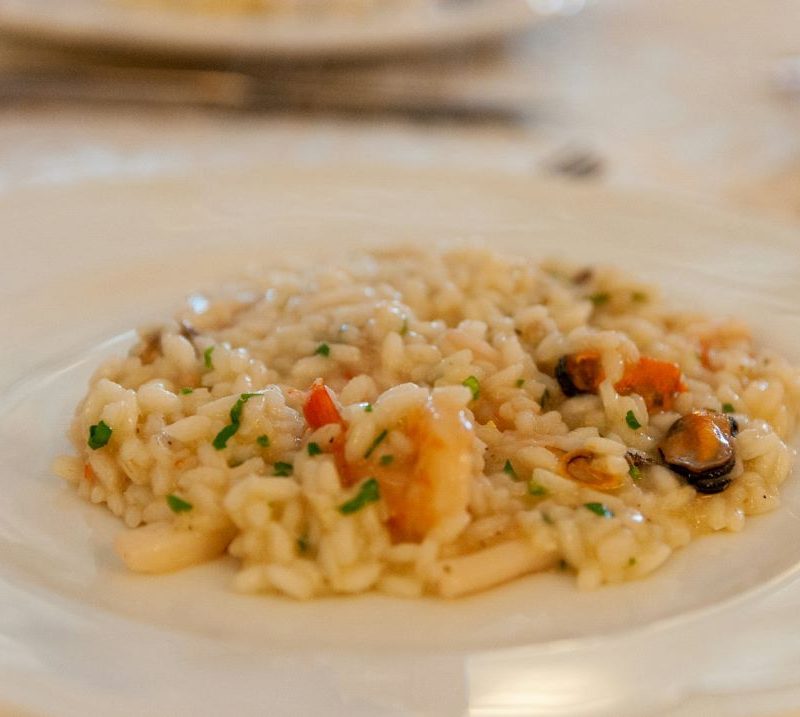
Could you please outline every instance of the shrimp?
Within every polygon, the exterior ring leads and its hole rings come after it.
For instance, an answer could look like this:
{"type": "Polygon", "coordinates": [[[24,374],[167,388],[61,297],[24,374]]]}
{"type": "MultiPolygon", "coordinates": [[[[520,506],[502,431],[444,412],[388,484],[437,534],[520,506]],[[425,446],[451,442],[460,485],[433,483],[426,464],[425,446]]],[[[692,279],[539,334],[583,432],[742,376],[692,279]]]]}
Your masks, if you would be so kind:
{"type": "Polygon", "coordinates": [[[470,497],[470,478],[472,474],[474,430],[463,409],[443,392],[434,391],[423,406],[409,415],[401,427],[416,448],[408,459],[384,465],[367,456],[354,463],[346,461],[344,448],[348,427],[330,389],[317,379],[311,387],[304,408],[304,414],[311,429],[334,423],[342,428],[331,448],[342,485],[347,488],[367,477],[375,477],[379,484],[381,498],[387,510],[387,523],[394,538],[400,541],[420,541],[433,528],[445,519],[465,511],[470,497]]]}
{"type": "Polygon", "coordinates": [[[330,424],[336,424],[340,426],[341,430],[334,440],[332,448],[337,469],[343,483],[347,487],[357,482],[357,477],[351,469],[345,458],[345,449],[347,425],[343,418],[330,389],[323,383],[322,379],[317,379],[312,385],[303,408],[304,416],[309,426],[313,429],[330,424]]]}
{"type": "Polygon", "coordinates": [[[415,455],[408,461],[374,470],[381,489],[381,494],[388,512],[388,524],[395,538],[400,540],[420,541],[432,529],[446,519],[466,511],[470,495],[470,480],[473,469],[473,453],[474,429],[462,408],[452,402],[445,394],[434,392],[426,404],[407,419],[405,431],[416,447],[415,455]]]}

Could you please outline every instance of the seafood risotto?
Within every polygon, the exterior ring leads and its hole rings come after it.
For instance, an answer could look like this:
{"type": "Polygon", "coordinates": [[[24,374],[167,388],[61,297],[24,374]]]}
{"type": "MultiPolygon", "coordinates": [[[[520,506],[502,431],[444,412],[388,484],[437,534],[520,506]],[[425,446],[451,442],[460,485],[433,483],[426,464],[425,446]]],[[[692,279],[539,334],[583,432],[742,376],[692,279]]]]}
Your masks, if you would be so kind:
{"type": "Polygon", "coordinates": [[[742,323],[667,310],[653,287],[610,268],[536,262],[472,247],[435,252],[406,248],[354,255],[339,264],[318,262],[311,269],[299,262],[249,275],[211,295],[196,295],[164,326],[144,328],[128,356],[109,359],[96,371],[69,430],[77,455],[58,457],[54,469],[88,501],[104,505],[127,525],[115,546],[129,569],[150,574],[178,570],[228,553],[240,561],[233,587],[247,593],[279,593],[299,599],[376,590],[399,596],[462,596],[535,572],[555,569],[574,574],[580,589],[641,578],[662,566],[672,553],[706,532],[743,530],[747,516],[774,510],[793,458],[786,442],[794,432],[800,388],[800,373],[784,359],[755,345],[742,323]]]}

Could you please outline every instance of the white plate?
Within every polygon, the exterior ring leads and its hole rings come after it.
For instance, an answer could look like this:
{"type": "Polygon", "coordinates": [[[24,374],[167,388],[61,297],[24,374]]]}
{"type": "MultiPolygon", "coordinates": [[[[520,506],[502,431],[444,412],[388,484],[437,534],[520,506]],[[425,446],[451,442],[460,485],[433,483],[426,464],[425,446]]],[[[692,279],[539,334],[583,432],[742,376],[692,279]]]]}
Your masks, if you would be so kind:
{"type": "Polygon", "coordinates": [[[527,0],[437,0],[407,3],[403,0],[359,14],[339,12],[294,14],[266,12],[247,14],[194,13],[156,6],[151,0],[25,0],[0,0],[0,30],[59,43],[172,54],[265,57],[345,56],[429,49],[489,39],[527,28],[542,17],[527,0]]]}
{"type": "MultiPolygon", "coordinates": [[[[788,483],[781,510],[749,521],[744,534],[707,537],[679,553],[664,569],[646,581],[580,594],[566,575],[542,574],[460,602],[408,601],[372,596],[300,604],[276,598],[236,596],[227,589],[233,566],[224,561],[170,576],[149,578],[124,573],[109,546],[119,523],[103,510],[84,504],[47,472],[53,455],[68,448],[62,432],[92,368],[106,354],[125,350],[135,324],[166,315],[186,291],[218,282],[247,262],[297,250],[318,261],[357,245],[480,237],[499,248],[536,255],[557,254],[618,264],[658,282],[680,302],[752,321],[760,337],[800,362],[800,322],[796,234],[789,230],[683,204],[503,177],[339,170],[279,170],[197,171],[186,177],[17,190],[0,198],[0,217],[16,239],[2,266],[0,329],[4,337],[0,368],[0,701],[53,714],[133,715],[158,704],[158,714],[329,714],[514,714],[643,713],[646,706],[661,706],[698,687],[698,663],[729,664],[736,654],[707,655],[730,619],[751,642],[758,639],[759,599],[797,588],[800,485],[788,483]]],[[[771,640],[760,656],[783,654],[791,645],[771,640]]]]}

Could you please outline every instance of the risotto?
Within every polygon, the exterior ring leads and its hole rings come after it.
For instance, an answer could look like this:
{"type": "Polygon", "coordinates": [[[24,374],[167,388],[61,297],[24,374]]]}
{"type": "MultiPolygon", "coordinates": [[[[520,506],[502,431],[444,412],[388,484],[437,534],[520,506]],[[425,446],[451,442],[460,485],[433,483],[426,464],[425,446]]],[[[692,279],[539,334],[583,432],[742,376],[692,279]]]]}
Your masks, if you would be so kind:
{"type": "Polygon", "coordinates": [[[233,588],[248,593],[278,593],[299,599],[376,590],[398,596],[462,596],[538,571],[564,570],[584,589],[645,577],[677,550],[707,532],[743,530],[747,517],[777,508],[781,483],[789,476],[793,453],[786,443],[794,431],[800,388],[800,373],[784,359],[755,345],[742,323],[667,310],[654,287],[610,268],[536,262],[471,246],[438,252],[402,248],[350,256],[340,262],[288,263],[250,275],[211,294],[194,294],[172,322],[144,329],[128,356],[109,359],[96,372],[69,431],[77,454],[56,459],[55,472],[74,485],[82,498],[105,506],[127,526],[115,546],[130,570],[155,574],[185,568],[228,553],[239,561],[233,588]]]}

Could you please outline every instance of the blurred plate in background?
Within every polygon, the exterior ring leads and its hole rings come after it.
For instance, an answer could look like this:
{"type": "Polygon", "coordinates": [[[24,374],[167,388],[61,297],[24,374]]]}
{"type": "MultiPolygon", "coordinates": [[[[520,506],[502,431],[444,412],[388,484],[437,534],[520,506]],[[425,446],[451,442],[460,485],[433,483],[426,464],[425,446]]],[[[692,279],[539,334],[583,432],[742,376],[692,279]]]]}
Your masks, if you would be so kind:
{"type": "MultiPolygon", "coordinates": [[[[544,17],[526,0],[420,0],[416,2],[378,0],[371,9],[337,11],[333,9],[299,12],[257,11],[229,13],[182,9],[178,0],[159,5],[157,0],[0,0],[0,31],[31,39],[42,40],[61,45],[192,56],[265,58],[330,56],[343,57],[432,49],[492,39],[525,29],[544,17]]],[[[186,8],[199,4],[186,0],[186,8]]]]}

